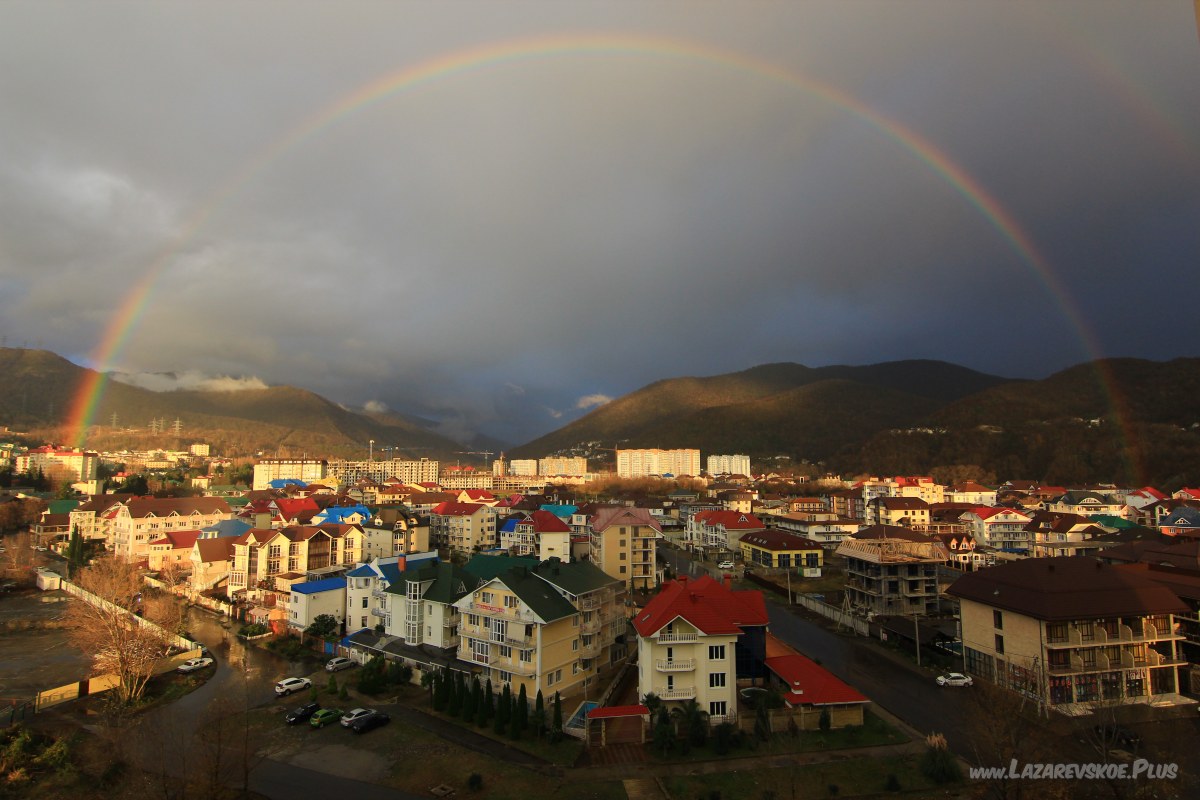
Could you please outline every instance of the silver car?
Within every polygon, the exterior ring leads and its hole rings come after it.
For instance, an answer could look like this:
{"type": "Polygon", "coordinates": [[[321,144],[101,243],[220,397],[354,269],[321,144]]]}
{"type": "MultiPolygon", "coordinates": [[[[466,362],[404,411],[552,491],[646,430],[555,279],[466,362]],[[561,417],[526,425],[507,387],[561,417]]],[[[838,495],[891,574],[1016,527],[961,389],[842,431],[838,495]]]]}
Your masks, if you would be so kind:
{"type": "Polygon", "coordinates": [[[350,668],[354,666],[355,662],[347,658],[341,657],[337,657],[330,659],[326,664],[324,669],[328,672],[334,672],[350,668]]]}

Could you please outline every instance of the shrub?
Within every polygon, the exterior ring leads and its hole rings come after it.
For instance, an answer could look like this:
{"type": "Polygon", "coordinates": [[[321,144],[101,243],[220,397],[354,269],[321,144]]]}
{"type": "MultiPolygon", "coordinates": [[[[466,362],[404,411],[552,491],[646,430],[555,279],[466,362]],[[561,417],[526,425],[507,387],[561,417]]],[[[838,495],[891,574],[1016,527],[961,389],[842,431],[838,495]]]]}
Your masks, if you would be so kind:
{"type": "Polygon", "coordinates": [[[926,749],[921,758],[920,767],[922,774],[932,781],[938,784],[954,783],[962,780],[962,772],[956,757],[949,751],[947,741],[943,735],[935,733],[929,735],[926,739],[926,749]]]}
{"type": "Polygon", "coordinates": [[[478,791],[482,789],[484,784],[483,777],[480,773],[471,773],[467,781],[467,786],[470,791],[478,791]]]}
{"type": "Polygon", "coordinates": [[[251,623],[241,627],[238,632],[238,636],[245,637],[250,637],[262,635],[269,632],[269,628],[261,623],[251,623]]]}

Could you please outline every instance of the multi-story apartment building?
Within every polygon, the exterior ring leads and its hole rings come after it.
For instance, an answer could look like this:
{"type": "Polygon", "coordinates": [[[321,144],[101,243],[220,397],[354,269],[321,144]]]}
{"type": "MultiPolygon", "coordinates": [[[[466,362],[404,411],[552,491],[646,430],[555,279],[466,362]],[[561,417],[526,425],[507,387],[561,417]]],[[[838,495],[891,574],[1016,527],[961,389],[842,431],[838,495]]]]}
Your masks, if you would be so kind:
{"type": "Polygon", "coordinates": [[[278,530],[255,528],[236,538],[233,547],[233,563],[229,580],[230,593],[247,592],[252,595],[261,590],[273,591],[309,576],[316,577],[333,575],[350,569],[362,560],[362,530],[355,526],[330,525],[321,527],[297,526],[278,530]]]}
{"type": "Polygon", "coordinates": [[[719,475],[726,474],[751,476],[749,455],[732,454],[734,455],[709,455],[706,460],[707,472],[711,475],[719,475]]]}
{"type": "Polygon", "coordinates": [[[69,448],[58,448],[50,446],[43,446],[16,456],[14,460],[14,469],[17,474],[39,472],[56,481],[70,483],[96,480],[100,458],[98,452],[69,448]]]}
{"type": "Polygon", "coordinates": [[[977,542],[1002,552],[1017,555],[1025,555],[1031,548],[1032,536],[1027,527],[1032,519],[1031,515],[1020,510],[1003,507],[977,507],[961,515],[960,519],[977,542]]]}
{"type": "Polygon", "coordinates": [[[111,495],[94,495],[68,512],[70,531],[78,531],[81,537],[87,540],[102,540],[107,538],[107,516],[110,511],[136,497],[136,495],[124,494],[115,494],[111,495]]]}
{"type": "Polygon", "coordinates": [[[697,513],[688,520],[685,529],[685,539],[691,549],[699,551],[718,552],[739,552],[741,538],[748,533],[765,531],[766,527],[758,517],[752,514],[726,510],[711,510],[697,513]]]}
{"type": "Polygon", "coordinates": [[[846,601],[854,611],[868,615],[911,615],[922,616],[936,613],[938,605],[937,567],[950,559],[944,543],[930,536],[895,526],[872,526],[846,539],[838,546],[837,554],[846,558],[846,601]]]}
{"type": "Polygon", "coordinates": [[[116,555],[128,561],[137,561],[148,558],[150,542],[159,539],[167,532],[185,530],[198,530],[233,518],[233,513],[225,499],[212,497],[173,498],[137,497],[110,508],[100,516],[108,548],[116,555]]]}
{"type": "Polygon", "coordinates": [[[627,656],[626,646],[617,640],[623,636],[627,623],[624,611],[624,586],[588,561],[564,562],[552,558],[531,568],[515,567],[472,589],[453,604],[460,613],[458,659],[479,668],[481,679],[490,679],[496,688],[508,684],[516,693],[523,684],[528,696],[558,692],[565,696],[581,693],[595,684],[598,674],[621,663],[627,656]]]}
{"type": "Polygon", "coordinates": [[[363,479],[368,479],[381,484],[390,478],[395,478],[405,484],[413,485],[425,482],[436,483],[439,479],[439,461],[423,458],[418,460],[404,460],[400,459],[359,461],[331,460],[328,464],[327,472],[329,481],[342,486],[351,486],[363,479]]]}
{"type": "Polygon", "coordinates": [[[866,517],[865,522],[869,525],[888,525],[905,526],[920,529],[927,527],[930,522],[930,505],[918,497],[877,497],[866,504],[866,517]]]}
{"type": "Polygon", "coordinates": [[[445,548],[452,553],[467,555],[497,546],[497,531],[496,512],[488,506],[476,503],[445,502],[433,507],[429,515],[431,542],[436,547],[445,548]]]}
{"type": "Polygon", "coordinates": [[[974,506],[995,506],[997,501],[997,491],[973,481],[966,481],[947,488],[944,492],[944,500],[948,503],[965,503],[974,506]]]}
{"type": "Polygon", "coordinates": [[[1077,514],[1083,516],[1105,515],[1129,519],[1133,518],[1136,511],[1126,504],[1123,496],[1106,494],[1092,491],[1077,490],[1067,492],[1058,497],[1043,503],[1043,508],[1049,512],[1065,514],[1077,514]]]}
{"type": "Polygon", "coordinates": [[[379,608],[387,635],[401,638],[408,647],[429,647],[444,651],[444,658],[455,658],[459,643],[458,629],[463,616],[454,603],[483,583],[484,579],[452,563],[426,560],[401,572],[398,580],[391,582],[382,592],[379,608]]]}
{"type": "Polygon", "coordinates": [[[516,515],[506,520],[499,530],[500,547],[515,556],[537,555],[541,561],[551,557],[557,557],[564,561],[569,561],[571,557],[571,527],[550,511],[540,509],[525,515],[516,515]]]}
{"type": "Polygon", "coordinates": [[[324,481],[327,477],[327,462],[323,460],[264,458],[254,465],[252,490],[262,490],[270,488],[272,481],[285,480],[296,480],[306,484],[324,481]]]}
{"type": "Polygon", "coordinates": [[[622,583],[630,590],[650,590],[655,584],[656,540],[661,534],[661,526],[645,508],[622,507],[600,507],[588,522],[590,558],[606,574],[622,583]]]}
{"type": "Polygon", "coordinates": [[[834,548],[846,538],[858,532],[863,527],[862,520],[843,517],[833,513],[812,513],[795,512],[770,517],[770,526],[807,538],[820,543],[826,547],[834,548]]]}
{"type": "Polygon", "coordinates": [[[583,457],[547,457],[537,460],[537,473],[543,476],[581,476],[587,474],[587,459],[583,457]]]}
{"type": "Polygon", "coordinates": [[[616,451],[616,467],[618,477],[627,478],[658,476],[698,476],[701,470],[700,461],[700,451],[696,449],[663,450],[659,449],[630,449],[616,451]]]}
{"type": "Polygon", "coordinates": [[[1156,696],[1179,693],[1178,668],[1184,664],[1177,648],[1184,637],[1178,633],[1174,614],[1189,615],[1189,608],[1166,586],[1145,576],[1137,567],[1108,565],[1089,557],[1019,560],[962,576],[947,591],[959,599],[966,671],[1057,708],[1075,703],[1142,703],[1156,696]]]}
{"type": "Polygon", "coordinates": [[[346,623],[348,632],[383,625],[386,629],[391,623],[391,596],[386,592],[390,587],[402,581],[401,576],[405,571],[417,569],[423,565],[437,562],[436,553],[425,553],[378,558],[356,566],[346,574],[346,623]]]}
{"type": "Polygon", "coordinates": [[[708,713],[710,724],[736,719],[738,678],[756,679],[765,676],[766,642],[768,619],[762,593],[757,591],[732,591],[729,586],[706,576],[693,580],[681,575],[678,580],[666,582],[660,591],[635,618],[633,623],[638,635],[638,697],[654,694],[670,709],[693,699],[708,713]]]}

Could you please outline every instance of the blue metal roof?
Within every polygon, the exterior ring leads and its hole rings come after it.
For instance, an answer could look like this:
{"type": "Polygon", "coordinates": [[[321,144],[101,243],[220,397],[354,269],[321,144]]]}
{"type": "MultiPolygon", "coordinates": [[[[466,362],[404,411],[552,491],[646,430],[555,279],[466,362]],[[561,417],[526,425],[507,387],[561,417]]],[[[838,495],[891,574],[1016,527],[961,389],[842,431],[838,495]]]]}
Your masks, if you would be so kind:
{"type": "Polygon", "coordinates": [[[314,516],[314,520],[333,523],[339,522],[352,515],[358,514],[368,519],[371,517],[371,512],[364,505],[357,505],[355,506],[332,506],[326,509],[314,516]]]}
{"type": "Polygon", "coordinates": [[[545,504],[540,506],[541,510],[549,511],[551,513],[560,518],[567,518],[572,516],[578,510],[576,505],[561,504],[557,505],[553,504],[545,504]]]}
{"type": "Polygon", "coordinates": [[[355,578],[362,577],[372,577],[376,574],[369,565],[364,564],[346,573],[346,577],[350,578],[351,577],[355,578]]]}
{"type": "Polygon", "coordinates": [[[269,481],[268,486],[274,489],[281,489],[290,486],[306,486],[307,484],[303,480],[287,478],[289,479],[276,479],[269,481]]]}
{"type": "Polygon", "coordinates": [[[313,594],[326,591],[343,590],[344,592],[347,582],[344,576],[296,584],[291,587],[291,591],[303,594],[313,594]]]}

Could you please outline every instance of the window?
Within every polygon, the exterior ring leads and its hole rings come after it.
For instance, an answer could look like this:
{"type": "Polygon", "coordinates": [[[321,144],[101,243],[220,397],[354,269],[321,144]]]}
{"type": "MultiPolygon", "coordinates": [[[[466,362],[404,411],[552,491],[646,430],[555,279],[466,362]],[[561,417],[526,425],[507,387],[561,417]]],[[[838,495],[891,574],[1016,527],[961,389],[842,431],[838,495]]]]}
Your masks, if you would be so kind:
{"type": "Polygon", "coordinates": [[[572,642],[572,651],[578,651],[580,646],[580,640],[575,638],[572,642]]]}
{"type": "Polygon", "coordinates": [[[717,688],[726,686],[726,673],[722,672],[714,672],[709,674],[709,688],[717,688]]]}
{"type": "Polygon", "coordinates": [[[727,703],[724,701],[715,701],[710,703],[709,715],[712,717],[722,717],[726,715],[727,711],[727,703]]]}
{"type": "Polygon", "coordinates": [[[368,627],[368,617],[366,616],[362,616],[361,619],[361,627],[364,628],[368,627]]]}
{"type": "Polygon", "coordinates": [[[1004,639],[1002,635],[996,633],[995,638],[995,652],[999,654],[1004,654],[1004,639]]]}
{"type": "Polygon", "coordinates": [[[580,663],[577,661],[573,663],[572,674],[578,674],[580,671],[580,663]]]}
{"type": "Polygon", "coordinates": [[[362,608],[366,609],[368,606],[369,600],[368,596],[364,596],[362,599],[362,608]]]}
{"type": "Polygon", "coordinates": [[[620,552],[619,555],[619,560],[623,561],[626,560],[626,555],[628,555],[624,552],[620,552]]]}
{"type": "Polygon", "coordinates": [[[997,629],[1003,629],[1003,613],[998,610],[993,610],[993,627],[997,629]]]}
{"type": "Polygon", "coordinates": [[[520,651],[520,661],[525,662],[531,662],[533,659],[533,650],[528,649],[520,651]]]}
{"type": "Polygon", "coordinates": [[[509,595],[504,598],[504,604],[506,608],[517,608],[519,604],[519,599],[515,596],[509,595]]]}
{"type": "Polygon", "coordinates": [[[619,574],[626,574],[627,570],[627,568],[624,564],[619,567],[619,574]]]}
{"type": "Polygon", "coordinates": [[[499,645],[499,652],[500,656],[507,659],[511,659],[512,655],[512,650],[511,646],[505,645],[499,645]]]}
{"type": "Polygon", "coordinates": [[[709,660],[725,660],[725,645],[710,645],[708,649],[708,656],[709,660]]]}
{"type": "Polygon", "coordinates": [[[493,594],[487,591],[481,592],[481,602],[485,604],[493,604],[493,594]]]}

